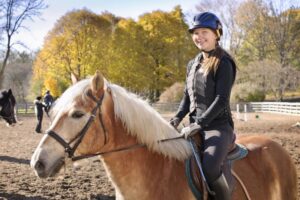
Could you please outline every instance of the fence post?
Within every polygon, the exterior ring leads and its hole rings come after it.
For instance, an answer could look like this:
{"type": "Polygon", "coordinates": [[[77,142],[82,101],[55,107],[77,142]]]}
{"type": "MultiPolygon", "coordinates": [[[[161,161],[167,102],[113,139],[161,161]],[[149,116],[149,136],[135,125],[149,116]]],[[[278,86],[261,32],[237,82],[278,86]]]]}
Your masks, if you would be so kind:
{"type": "Polygon", "coordinates": [[[244,104],[244,121],[245,121],[249,120],[247,118],[247,104],[244,104]]]}
{"type": "Polygon", "coordinates": [[[236,117],[239,121],[240,117],[240,107],[238,103],[236,106],[236,117]]]}

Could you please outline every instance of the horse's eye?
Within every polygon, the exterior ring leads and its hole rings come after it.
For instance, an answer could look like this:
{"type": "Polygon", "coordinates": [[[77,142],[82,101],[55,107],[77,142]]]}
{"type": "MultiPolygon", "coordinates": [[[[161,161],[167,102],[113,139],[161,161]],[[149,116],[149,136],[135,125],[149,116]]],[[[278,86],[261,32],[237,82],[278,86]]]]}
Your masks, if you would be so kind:
{"type": "Polygon", "coordinates": [[[71,117],[74,118],[80,118],[84,116],[84,113],[79,111],[74,111],[76,112],[72,113],[71,117]]]}

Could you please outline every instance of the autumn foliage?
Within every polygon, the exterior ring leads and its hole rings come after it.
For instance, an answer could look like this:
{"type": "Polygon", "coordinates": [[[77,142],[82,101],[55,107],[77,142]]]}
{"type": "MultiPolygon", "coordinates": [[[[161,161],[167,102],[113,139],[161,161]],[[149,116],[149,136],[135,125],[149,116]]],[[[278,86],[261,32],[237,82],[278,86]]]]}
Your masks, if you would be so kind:
{"type": "Polygon", "coordinates": [[[64,15],[56,24],[47,37],[43,47],[37,56],[34,65],[34,70],[32,86],[41,90],[50,89],[55,96],[59,96],[71,83],[71,72],[79,79],[85,78],[93,74],[96,70],[100,70],[110,81],[121,85],[132,91],[136,92],[147,97],[152,101],[156,101],[163,90],[179,80],[184,80],[185,74],[185,64],[195,55],[196,50],[193,46],[187,31],[188,27],[184,20],[180,7],[176,7],[170,12],[156,11],[142,15],[137,21],[130,19],[120,18],[106,12],[99,15],[93,13],[86,9],[80,10],[75,10],[64,15]]]}

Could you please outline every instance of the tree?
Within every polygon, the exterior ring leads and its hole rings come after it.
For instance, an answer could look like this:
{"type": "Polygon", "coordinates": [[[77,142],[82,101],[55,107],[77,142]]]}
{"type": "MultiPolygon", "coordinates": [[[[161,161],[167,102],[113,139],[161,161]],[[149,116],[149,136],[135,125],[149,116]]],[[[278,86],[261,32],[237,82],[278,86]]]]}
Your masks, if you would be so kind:
{"type": "Polygon", "coordinates": [[[49,32],[45,42],[44,47],[40,52],[34,65],[34,78],[37,83],[44,85],[38,86],[32,86],[32,88],[44,91],[47,89],[58,93],[52,93],[56,96],[60,95],[71,83],[71,74],[73,74],[79,79],[86,78],[89,74],[93,74],[96,69],[101,69],[102,72],[106,73],[108,60],[106,53],[110,43],[111,27],[110,21],[106,18],[95,14],[85,9],[81,10],[75,10],[68,13],[58,20],[53,29],[49,32]]]}
{"type": "Polygon", "coordinates": [[[281,90],[285,91],[286,89],[293,90],[297,89],[295,86],[300,84],[298,77],[300,76],[300,72],[290,65],[283,68],[279,62],[272,60],[265,59],[263,60],[250,62],[246,67],[242,69],[239,78],[244,80],[240,87],[244,88],[244,91],[239,94],[236,92],[235,96],[239,96],[240,99],[246,100],[245,95],[246,97],[250,94],[258,93],[267,94],[267,92],[271,92],[271,94],[276,98],[274,99],[278,101],[282,99],[281,90]],[[280,80],[283,78],[286,79],[284,83],[280,80]],[[242,99],[241,96],[245,96],[242,99]]]}
{"type": "Polygon", "coordinates": [[[12,89],[18,101],[25,102],[26,102],[26,98],[29,92],[28,90],[29,86],[29,81],[31,77],[32,73],[32,69],[33,55],[27,54],[29,53],[23,52],[19,53],[19,52],[12,51],[9,60],[7,67],[8,65],[8,67],[6,71],[6,75],[3,82],[4,85],[7,86],[12,89]]]}
{"type": "Polygon", "coordinates": [[[236,23],[240,30],[241,35],[240,39],[241,43],[239,49],[235,51],[237,52],[236,57],[239,62],[242,66],[247,66],[249,62],[252,62],[257,60],[261,61],[265,58],[270,57],[270,53],[272,50],[271,40],[269,28],[268,18],[269,18],[268,14],[269,10],[267,6],[263,1],[259,0],[249,0],[240,4],[235,15],[235,19],[236,23]]]}
{"type": "Polygon", "coordinates": [[[0,0],[0,6],[1,34],[4,34],[4,47],[4,55],[3,60],[0,67],[0,88],[2,87],[4,78],[4,73],[13,45],[16,45],[12,41],[13,36],[23,28],[26,28],[23,26],[23,22],[28,19],[33,20],[33,18],[40,15],[40,11],[46,7],[42,0],[0,0]]]}
{"type": "MultiPolygon", "coordinates": [[[[300,36],[299,21],[296,20],[299,19],[299,9],[291,8],[285,11],[283,7],[276,8],[272,3],[270,4],[271,16],[269,19],[270,27],[270,36],[272,39],[272,45],[274,45],[273,54],[275,59],[280,63],[280,67],[282,72],[286,72],[290,66],[293,60],[292,55],[294,55],[299,58],[300,49],[296,41],[299,41],[300,36]]],[[[278,87],[278,92],[279,100],[283,99],[284,94],[288,80],[286,79],[288,78],[286,73],[282,73],[282,75],[279,79],[280,83],[278,87]]]]}
{"type": "Polygon", "coordinates": [[[266,1],[258,0],[249,0],[242,3],[237,10],[236,16],[236,23],[240,29],[243,35],[241,45],[236,56],[241,67],[246,69],[248,76],[241,76],[237,82],[243,84],[252,80],[256,85],[260,82],[260,88],[258,89],[266,93],[271,93],[274,95],[275,99],[279,101],[283,99],[285,90],[292,89],[291,85],[295,85],[298,79],[292,75],[298,74],[295,67],[299,61],[299,56],[300,50],[299,46],[300,36],[300,25],[299,21],[300,17],[300,13],[299,9],[295,9],[291,4],[288,4],[284,7],[282,3],[276,8],[271,1],[268,5],[266,1]],[[261,70],[253,70],[253,63],[264,66],[261,70]],[[270,75],[276,82],[269,80],[270,75]],[[273,62],[267,61],[265,60],[272,60],[273,62]]]}
{"type": "Polygon", "coordinates": [[[294,44],[293,47],[289,52],[288,58],[289,56],[290,58],[290,64],[299,70],[300,70],[300,61],[299,57],[300,51],[300,36],[299,32],[300,28],[300,8],[294,9],[296,8],[293,8],[289,10],[290,13],[290,17],[293,19],[291,24],[290,31],[292,33],[298,33],[294,39],[295,46],[294,44]]]}
{"type": "Polygon", "coordinates": [[[148,75],[151,74],[151,69],[147,67],[150,62],[150,59],[145,48],[144,47],[144,43],[146,39],[146,34],[142,27],[143,26],[138,25],[134,20],[130,19],[121,19],[116,25],[114,32],[112,36],[112,41],[109,52],[111,60],[110,64],[108,67],[108,75],[109,79],[113,82],[121,85],[127,88],[132,91],[137,92],[141,94],[145,88],[149,88],[149,83],[151,83],[151,76],[148,75]]]}
{"type": "Polygon", "coordinates": [[[70,74],[74,74],[79,79],[86,78],[89,74],[93,74],[96,69],[101,70],[104,75],[114,82],[142,95],[148,97],[150,101],[156,101],[163,89],[171,85],[179,79],[183,81],[185,72],[185,66],[189,59],[193,58],[197,52],[187,31],[188,28],[180,7],[176,7],[173,11],[169,12],[156,11],[145,14],[139,18],[138,22],[131,19],[123,19],[106,12],[99,15],[94,14],[87,10],[76,10],[68,13],[59,20],[46,39],[42,50],[40,51],[34,64],[34,72],[32,88],[38,92],[45,90],[45,86],[57,89],[58,95],[62,93],[67,86],[71,84],[70,74]]]}
{"type": "Polygon", "coordinates": [[[152,101],[157,101],[160,94],[165,88],[173,84],[179,76],[181,80],[184,79],[185,69],[183,66],[185,66],[188,60],[194,57],[196,53],[194,46],[187,31],[188,27],[184,20],[181,9],[178,5],[174,10],[169,13],[160,11],[155,11],[151,13],[147,13],[140,17],[138,22],[144,29],[147,37],[144,44],[147,53],[151,59],[151,63],[147,63],[152,72],[149,76],[151,76],[151,83],[149,89],[149,99],[152,101]]]}

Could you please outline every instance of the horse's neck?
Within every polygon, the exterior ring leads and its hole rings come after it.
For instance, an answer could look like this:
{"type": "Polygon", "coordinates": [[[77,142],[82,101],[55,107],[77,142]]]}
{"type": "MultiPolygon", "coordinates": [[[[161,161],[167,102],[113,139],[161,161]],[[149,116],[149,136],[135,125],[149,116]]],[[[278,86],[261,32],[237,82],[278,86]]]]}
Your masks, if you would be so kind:
{"type": "MultiPolygon", "coordinates": [[[[159,166],[160,164],[165,162],[162,156],[158,155],[157,153],[151,152],[145,147],[140,147],[136,148],[129,149],[119,152],[113,153],[103,157],[103,162],[104,160],[106,166],[111,174],[113,180],[116,184],[121,185],[123,184],[123,179],[126,175],[126,181],[124,181],[125,185],[128,185],[128,180],[131,179],[135,180],[135,182],[140,181],[146,181],[149,177],[149,171],[155,171],[155,168],[149,168],[153,163],[151,162],[157,162],[159,166]]],[[[116,137],[112,138],[113,142],[110,146],[116,148],[129,147],[133,146],[138,143],[136,139],[129,134],[125,132],[124,128],[119,127],[119,129],[115,131],[115,136],[116,137]]],[[[156,170],[155,174],[160,174],[159,170],[156,170]]]]}
{"type": "MultiPolygon", "coordinates": [[[[166,158],[156,153],[151,152],[146,148],[139,148],[113,154],[104,157],[103,160],[104,161],[106,170],[117,191],[123,198],[119,197],[121,199],[160,199],[159,196],[163,194],[165,196],[168,192],[169,184],[178,184],[178,182],[184,182],[183,179],[185,179],[183,165],[177,161],[166,158]],[[156,194],[158,198],[154,198],[156,194]]],[[[167,199],[166,197],[161,199],[167,199]]]]}
{"type": "MultiPolygon", "coordinates": [[[[145,192],[149,194],[149,199],[160,199],[161,195],[164,195],[168,194],[168,187],[174,187],[175,182],[182,187],[177,189],[184,193],[186,184],[179,184],[181,183],[185,183],[184,167],[182,162],[165,157],[158,153],[149,151],[147,147],[141,147],[115,153],[109,155],[103,156],[103,161],[109,176],[117,190],[128,199],[147,199],[145,192]],[[155,194],[159,198],[153,198],[155,194]]],[[[117,130],[118,136],[122,135],[122,138],[119,145],[117,140],[115,146],[128,146],[136,143],[136,139],[124,132],[126,130],[117,130]]]]}

